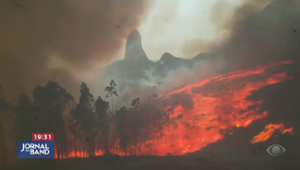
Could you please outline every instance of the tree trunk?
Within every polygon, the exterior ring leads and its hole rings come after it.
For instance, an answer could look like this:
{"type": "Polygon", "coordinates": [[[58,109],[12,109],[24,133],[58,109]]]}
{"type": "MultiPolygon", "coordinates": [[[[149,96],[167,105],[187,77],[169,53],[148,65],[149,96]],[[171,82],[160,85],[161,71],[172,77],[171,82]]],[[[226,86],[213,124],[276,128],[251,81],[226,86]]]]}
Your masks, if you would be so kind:
{"type": "MultiPolygon", "coordinates": [[[[67,155],[67,150],[66,145],[67,147],[66,143],[66,140],[65,139],[67,135],[65,134],[67,133],[63,133],[62,138],[62,144],[63,152],[63,156],[66,157],[67,155]]],[[[64,129],[63,130],[64,132],[64,129]]]]}
{"type": "Polygon", "coordinates": [[[74,145],[74,149],[75,157],[77,157],[77,140],[75,139],[74,145]]]}
{"type": "Polygon", "coordinates": [[[104,143],[105,147],[104,145],[105,149],[105,154],[110,154],[110,152],[108,146],[108,127],[107,123],[109,123],[107,121],[107,117],[104,123],[104,131],[103,129],[104,133],[104,143]]]}
{"type": "Polygon", "coordinates": [[[95,148],[94,150],[95,146],[94,148],[95,144],[95,138],[94,137],[90,137],[90,141],[88,141],[89,143],[89,156],[92,157],[96,154],[94,154],[95,148]]]}
{"type": "Polygon", "coordinates": [[[55,144],[57,153],[58,159],[61,159],[60,151],[60,147],[59,143],[57,143],[55,144]]]}

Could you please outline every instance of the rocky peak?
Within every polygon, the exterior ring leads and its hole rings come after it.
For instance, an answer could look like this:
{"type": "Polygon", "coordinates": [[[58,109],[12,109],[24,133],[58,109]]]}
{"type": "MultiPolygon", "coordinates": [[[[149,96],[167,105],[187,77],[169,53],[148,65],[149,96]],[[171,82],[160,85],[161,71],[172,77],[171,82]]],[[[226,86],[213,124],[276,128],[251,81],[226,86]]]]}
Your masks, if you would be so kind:
{"type": "Polygon", "coordinates": [[[161,57],[159,61],[159,62],[164,63],[173,63],[174,65],[174,62],[180,62],[182,59],[183,61],[183,59],[176,57],[171,54],[167,52],[165,52],[161,57]]]}
{"type": "Polygon", "coordinates": [[[161,60],[165,60],[174,59],[177,57],[175,57],[171,54],[167,52],[165,52],[161,57],[160,61],[161,60]]]}
{"type": "Polygon", "coordinates": [[[124,59],[128,60],[129,59],[144,59],[148,60],[148,58],[142,47],[141,38],[141,36],[137,30],[133,30],[130,34],[127,39],[126,44],[125,50],[126,50],[124,59]]]}
{"type": "Polygon", "coordinates": [[[139,41],[137,42],[141,43],[141,36],[139,32],[135,29],[130,33],[130,34],[127,39],[127,43],[128,41],[130,42],[139,41]]]}

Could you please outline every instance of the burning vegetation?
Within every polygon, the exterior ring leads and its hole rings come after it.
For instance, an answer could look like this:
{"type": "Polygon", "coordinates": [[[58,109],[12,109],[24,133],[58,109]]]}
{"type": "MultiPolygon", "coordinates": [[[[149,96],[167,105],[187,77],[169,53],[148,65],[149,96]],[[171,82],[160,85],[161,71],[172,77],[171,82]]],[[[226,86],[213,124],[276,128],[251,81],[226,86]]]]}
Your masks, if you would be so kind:
{"type": "Polygon", "coordinates": [[[266,129],[254,137],[251,141],[251,143],[258,143],[263,142],[267,140],[273,135],[276,130],[278,130],[283,134],[288,133],[293,134],[293,127],[289,128],[284,128],[284,125],[282,123],[278,124],[271,124],[273,123],[269,124],[264,128],[266,129]]]}
{"type": "MultiPolygon", "coordinates": [[[[34,103],[24,94],[20,95],[16,106],[9,104],[2,97],[1,102],[2,110],[6,112],[7,127],[3,136],[3,142],[21,140],[30,140],[31,133],[44,132],[53,132],[56,146],[55,151],[55,158],[60,159],[75,157],[82,157],[99,156],[104,154],[131,155],[181,155],[197,151],[210,144],[222,139],[225,134],[234,134],[234,128],[246,128],[254,121],[265,117],[269,114],[265,111],[260,113],[259,109],[262,101],[251,101],[246,98],[257,90],[265,86],[285,81],[291,79],[285,72],[276,70],[278,66],[294,64],[288,61],[261,66],[253,69],[242,70],[201,80],[197,83],[188,85],[164,94],[152,95],[144,99],[137,98],[132,101],[130,107],[123,107],[115,110],[113,104],[114,98],[119,96],[116,89],[117,84],[113,80],[106,89],[108,102],[99,96],[96,101],[85,83],[81,84],[80,91],[81,95],[78,103],[74,104],[74,99],[67,91],[54,82],[50,82],[45,86],[37,86],[33,92],[34,103]]],[[[277,124],[266,124],[264,129],[248,143],[257,143],[266,141],[277,131],[284,133],[293,133],[293,127],[285,128],[283,123],[277,124]]]]}

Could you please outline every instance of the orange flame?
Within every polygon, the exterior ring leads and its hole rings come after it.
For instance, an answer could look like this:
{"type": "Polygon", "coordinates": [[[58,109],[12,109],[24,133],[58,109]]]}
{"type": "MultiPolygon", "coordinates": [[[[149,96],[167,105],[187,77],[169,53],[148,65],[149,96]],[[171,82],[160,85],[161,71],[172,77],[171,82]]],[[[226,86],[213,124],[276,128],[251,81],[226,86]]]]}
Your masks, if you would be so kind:
{"type": "Polygon", "coordinates": [[[267,140],[278,130],[283,134],[288,133],[293,134],[293,128],[288,128],[286,129],[282,123],[278,124],[271,124],[273,123],[269,124],[265,127],[265,130],[261,132],[257,135],[251,140],[251,143],[258,143],[263,142],[267,140]]]}
{"type": "MultiPolygon", "coordinates": [[[[289,61],[285,61],[280,63],[275,63],[264,66],[260,66],[255,69],[242,70],[202,80],[195,84],[188,85],[179,89],[170,92],[166,94],[161,94],[153,100],[161,100],[168,104],[163,107],[168,114],[171,121],[165,124],[160,128],[152,126],[148,131],[152,132],[147,139],[139,140],[136,144],[130,143],[127,144],[128,149],[133,148],[135,149],[134,155],[165,155],[169,154],[176,155],[181,155],[199,150],[209,144],[222,139],[225,133],[232,134],[233,127],[242,128],[246,128],[255,120],[266,117],[267,112],[259,114],[257,113],[262,101],[250,101],[246,99],[254,91],[268,85],[284,81],[290,79],[285,73],[274,74],[266,73],[266,69],[278,66],[282,64],[293,64],[289,61]],[[190,96],[191,107],[186,107],[182,103],[175,105],[171,104],[178,94],[184,94],[190,96]]],[[[251,143],[261,142],[267,140],[277,128],[283,133],[291,133],[293,128],[285,129],[282,124],[277,125],[271,124],[266,126],[266,130],[254,137],[251,143]]],[[[62,157],[56,156],[56,158],[83,157],[88,157],[89,155],[83,148],[79,151],[72,151],[68,154],[62,157]]],[[[119,145],[119,140],[115,140],[113,146],[110,150],[112,154],[125,155],[119,145]]],[[[104,151],[100,149],[96,149],[94,153],[95,156],[103,155],[104,151]]]]}

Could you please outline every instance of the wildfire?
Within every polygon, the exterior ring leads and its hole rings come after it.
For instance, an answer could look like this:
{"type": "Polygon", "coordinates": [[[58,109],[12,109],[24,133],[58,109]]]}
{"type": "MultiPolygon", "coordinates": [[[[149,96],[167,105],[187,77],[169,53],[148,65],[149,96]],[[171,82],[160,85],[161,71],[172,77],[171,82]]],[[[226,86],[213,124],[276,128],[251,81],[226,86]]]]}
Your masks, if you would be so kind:
{"type": "MultiPolygon", "coordinates": [[[[233,133],[232,128],[246,128],[255,120],[266,117],[267,112],[261,113],[257,112],[262,101],[250,101],[245,99],[254,91],[268,85],[284,81],[290,79],[285,73],[271,74],[266,72],[267,69],[284,64],[292,64],[292,62],[286,61],[279,63],[275,63],[258,67],[254,69],[243,70],[213,77],[199,81],[198,83],[189,85],[165,94],[159,95],[155,100],[163,101],[163,109],[168,115],[170,119],[170,123],[165,124],[157,130],[157,127],[153,127],[147,131],[153,131],[149,136],[147,140],[143,139],[133,146],[128,143],[128,148],[136,147],[135,155],[165,155],[169,154],[176,155],[180,155],[199,150],[211,143],[221,140],[226,133],[233,133]],[[188,96],[188,100],[181,103],[173,104],[179,95],[183,95],[188,96]],[[189,105],[184,104],[187,101],[189,105]]],[[[253,138],[252,143],[262,142],[266,140],[278,129],[283,133],[291,133],[293,128],[285,129],[282,124],[269,124],[264,131],[253,138]]],[[[88,157],[87,151],[72,151],[63,158],[72,157],[88,157]]],[[[115,147],[119,141],[117,141],[113,148],[109,150],[114,154],[124,154],[119,147],[115,147]]],[[[103,155],[104,151],[96,149],[95,156],[103,155]]]]}
{"type": "Polygon", "coordinates": [[[271,124],[273,123],[269,124],[265,127],[265,130],[261,132],[257,135],[251,140],[251,143],[258,143],[263,142],[267,140],[278,130],[283,134],[288,133],[293,134],[293,130],[292,126],[291,128],[284,128],[284,125],[282,123],[278,124],[271,124]]]}

